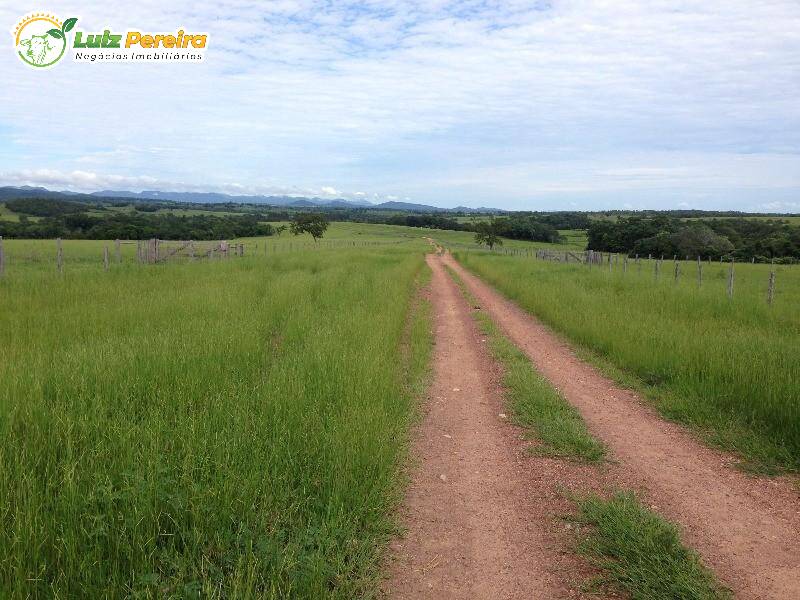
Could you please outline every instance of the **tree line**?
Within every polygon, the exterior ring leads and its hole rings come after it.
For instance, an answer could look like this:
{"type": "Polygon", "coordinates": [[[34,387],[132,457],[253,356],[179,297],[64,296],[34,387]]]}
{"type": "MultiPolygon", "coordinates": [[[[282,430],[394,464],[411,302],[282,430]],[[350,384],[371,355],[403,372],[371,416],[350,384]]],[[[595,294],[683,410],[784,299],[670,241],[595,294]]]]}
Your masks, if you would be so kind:
{"type": "Polygon", "coordinates": [[[709,257],[715,259],[755,260],[759,262],[793,262],[800,259],[800,228],[778,219],[717,218],[687,221],[669,216],[659,216],[651,218],[632,216],[608,220],[593,220],[588,228],[588,248],[593,250],[643,256],[709,257]]]}
{"type": "Polygon", "coordinates": [[[157,238],[167,240],[216,240],[243,237],[268,236],[275,234],[275,229],[271,224],[261,222],[261,216],[254,214],[230,215],[203,215],[179,216],[172,214],[132,213],[110,213],[100,216],[90,215],[84,211],[42,218],[36,221],[29,219],[22,215],[19,222],[0,221],[0,236],[11,238],[50,239],[54,238],[75,239],[144,239],[157,238]]]}
{"type": "MultiPolygon", "coordinates": [[[[336,208],[312,212],[299,210],[263,209],[248,205],[221,204],[217,205],[177,205],[173,202],[133,202],[125,201],[85,202],[48,198],[23,198],[5,201],[7,208],[20,215],[20,222],[0,221],[0,235],[10,238],[123,239],[190,239],[201,240],[273,235],[275,228],[262,221],[289,221],[306,219],[309,214],[325,221],[361,222],[458,231],[481,232],[487,222],[484,217],[462,222],[452,217],[434,213],[390,213],[359,208],[336,208]],[[179,216],[165,212],[178,208],[196,208],[211,212],[235,212],[239,214],[179,216]],[[133,212],[120,212],[114,208],[133,206],[133,212]]],[[[544,242],[561,242],[558,229],[582,228],[588,225],[588,217],[581,213],[515,213],[491,219],[492,230],[496,235],[511,239],[544,242]]]]}
{"type": "Polygon", "coordinates": [[[369,222],[403,226],[480,233],[485,231],[488,225],[494,235],[510,239],[555,243],[564,241],[556,226],[547,221],[547,217],[543,216],[521,213],[498,217],[493,217],[488,220],[478,218],[464,223],[452,218],[436,214],[398,214],[386,216],[372,215],[369,222]]]}

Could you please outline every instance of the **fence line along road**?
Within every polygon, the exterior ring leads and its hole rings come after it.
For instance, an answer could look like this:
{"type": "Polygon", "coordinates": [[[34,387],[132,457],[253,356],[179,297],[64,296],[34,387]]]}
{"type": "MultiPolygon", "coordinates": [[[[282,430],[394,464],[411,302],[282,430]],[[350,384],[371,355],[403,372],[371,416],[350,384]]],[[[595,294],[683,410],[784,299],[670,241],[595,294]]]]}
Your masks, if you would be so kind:
{"type": "MultiPolygon", "coordinates": [[[[561,263],[585,264],[590,268],[601,267],[611,273],[620,268],[620,256],[622,256],[621,274],[627,275],[629,268],[629,260],[633,261],[637,274],[641,275],[644,260],[653,264],[653,277],[658,282],[662,276],[665,256],[653,258],[651,253],[643,260],[637,253],[632,258],[626,254],[611,253],[589,250],[582,251],[572,250],[555,250],[543,248],[527,249],[498,247],[490,251],[494,253],[513,256],[526,257],[561,263]]],[[[773,259],[767,280],[765,299],[770,306],[775,302],[776,278],[775,263],[773,259]]],[[[734,296],[735,268],[735,260],[731,258],[727,269],[725,290],[728,298],[732,300],[734,296]]],[[[681,260],[677,255],[673,255],[673,279],[675,283],[680,282],[682,271],[681,260]]],[[[704,261],[700,255],[696,257],[697,289],[703,286],[703,269],[704,261]]],[[[453,243],[448,245],[464,248],[468,253],[471,249],[485,251],[485,247],[475,244],[453,243]]],[[[712,261],[711,257],[707,257],[705,263],[710,265],[712,261]]],[[[688,255],[684,260],[691,261],[688,255]]],[[[756,264],[753,259],[750,264],[756,264]]]]}
{"type": "MultiPolygon", "coordinates": [[[[162,264],[169,262],[193,262],[198,259],[216,260],[249,255],[259,255],[259,241],[248,243],[221,241],[208,241],[204,242],[152,239],[145,240],[114,240],[114,259],[113,264],[120,265],[125,262],[122,250],[123,245],[136,245],[134,263],[142,265],[162,264]]],[[[321,240],[317,242],[305,242],[295,241],[270,243],[266,237],[263,242],[264,256],[305,250],[340,249],[394,245],[404,243],[417,238],[397,240],[321,240]]],[[[54,252],[56,272],[63,274],[69,258],[61,238],[56,238],[54,252]]],[[[2,236],[0,236],[0,279],[6,275],[7,266],[26,261],[22,260],[11,260],[2,236]]],[[[111,250],[108,244],[103,244],[100,249],[96,264],[106,271],[112,270],[111,250]]],[[[41,262],[37,254],[28,258],[27,262],[41,262]]],[[[86,257],[86,252],[80,252],[81,257],[86,257]]],[[[48,263],[52,258],[44,260],[48,263]]]]}

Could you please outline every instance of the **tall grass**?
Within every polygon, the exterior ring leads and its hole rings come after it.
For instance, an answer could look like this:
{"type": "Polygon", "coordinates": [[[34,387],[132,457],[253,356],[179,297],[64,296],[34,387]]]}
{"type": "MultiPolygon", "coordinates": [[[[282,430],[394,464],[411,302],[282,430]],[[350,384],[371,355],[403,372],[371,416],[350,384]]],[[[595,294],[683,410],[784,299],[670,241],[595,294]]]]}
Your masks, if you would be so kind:
{"type": "Polygon", "coordinates": [[[0,288],[0,597],[247,597],[348,598],[373,593],[382,545],[394,529],[391,512],[399,497],[399,467],[413,405],[411,392],[425,365],[430,333],[422,309],[407,323],[415,279],[423,267],[421,245],[415,249],[287,253],[283,255],[201,263],[72,270],[60,277],[48,267],[8,273],[0,288]]]}
{"type": "Polygon", "coordinates": [[[652,264],[646,264],[641,272],[632,264],[627,274],[602,268],[538,261],[528,258],[477,252],[459,252],[456,257],[466,266],[530,312],[589,351],[604,364],[618,368],[625,381],[656,399],[657,406],[666,416],[694,426],[713,443],[739,452],[753,469],[800,471],[800,314],[797,309],[800,292],[800,267],[779,267],[775,305],[769,307],[765,300],[769,265],[737,265],[734,298],[730,301],[725,294],[727,265],[704,265],[704,284],[699,290],[692,263],[684,263],[679,281],[674,281],[672,263],[666,262],[660,280],[655,280],[652,264]]]}

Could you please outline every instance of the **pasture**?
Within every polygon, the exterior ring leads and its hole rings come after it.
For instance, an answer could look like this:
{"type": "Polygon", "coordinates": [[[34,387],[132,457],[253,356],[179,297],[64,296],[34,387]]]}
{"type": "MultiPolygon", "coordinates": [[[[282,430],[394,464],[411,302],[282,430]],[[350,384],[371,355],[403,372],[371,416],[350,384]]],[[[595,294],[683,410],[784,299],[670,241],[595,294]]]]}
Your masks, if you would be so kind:
{"type": "MultiPolygon", "coordinates": [[[[240,238],[230,242],[245,244],[245,256],[268,256],[272,254],[299,251],[373,247],[403,244],[425,244],[423,238],[430,237],[444,241],[455,247],[479,249],[471,232],[451,231],[390,225],[343,222],[331,222],[323,240],[316,244],[307,236],[296,237],[288,232],[264,238],[240,238]]],[[[21,268],[27,271],[41,268],[45,270],[56,268],[57,245],[55,240],[4,239],[3,243],[7,275],[12,276],[15,271],[21,268]]],[[[108,247],[113,262],[115,253],[114,240],[66,240],[62,241],[64,269],[89,269],[102,268],[104,247],[108,247]]],[[[123,263],[134,263],[136,259],[136,241],[122,240],[121,247],[123,263]]],[[[581,232],[571,232],[574,236],[566,245],[546,245],[555,249],[582,249],[581,244],[585,246],[585,234],[581,232]]],[[[504,240],[503,248],[528,250],[541,245],[517,240],[504,240]]],[[[209,247],[213,242],[198,242],[199,247],[209,247]]],[[[288,222],[271,222],[273,226],[288,225],[288,222]]]]}
{"type": "MultiPolygon", "coordinates": [[[[427,381],[433,334],[428,300],[417,292],[430,274],[424,260],[430,237],[449,247],[462,264],[578,345],[581,355],[621,382],[646,393],[665,416],[690,426],[711,443],[736,451],[748,468],[765,472],[800,471],[800,408],[797,401],[800,267],[776,266],[776,295],[772,307],[765,302],[769,265],[737,265],[733,300],[726,295],[728,265],[704,264],[703,286],[698,286],[693,262],[681,263],[677,281],[667,260],[656,280],[653,263],[591,266],[535,260],[536,248],[577,251],[585,247],[585,232],[571,231],[565,244],[547,245],[508,240],[493,253],[475,244],[471,233],[385,225],[333,222],[320,243],[288,234],[230,241],[245,246],[244,256],[176,257],[158,265],[138,262],[135,242],[123,242],[118,263],[113,240],[62,240],[63,272],[57,271],[55,240],[4,240],[5,272],[0,281],[0,401],[0,588],[7,597],[138,597],[347,598],[376,596],[385,567],[387,542],[398,532],[397,510],[406,481],[409,437],[427,381]],[[108,271],[102,263],[106,246],[112,255],[108,271]]],[[[482,314],[481,327],[505,373],[506,397],[515,422],[531,429],[553,456],[573,456],[576,447],[596,461],[605,446],[589,437],[577,413],[482,314]]]]}
{"type": "Polygon", "coordinates": [[[675,280],[672,261],[665,261],[659,279],[654,278],[654,261],[642,261],[641,266],[630,264],[626,274],[618,264],[610,272],[607,265],[590,267],[480,251],[458,251],[455,256],[464,266],[587,351],[586,355],[621,381],[648,394],[664,415],[693,427],[708,441],[739,453],[751,468],[769,471],[800,471],[800,354],[796,351],[800,332],[800,266],[776,266],[776,294],[772,307],[766,301],[770,265],[735,265],[734,298],[729,299],[726,292],[729,265],[704,264],[704,281],[699,287],[694,262],[680,262],[679,278],[675,280]]]}
{"type": "Polygon", "coordinates": [[[13,221],[19,221],[19,215],[8,208],[4,203],[0,203],[0,220],[13,221]]]}
{"type": "MultiPolygon", "coordinates": [[[[258,255],[263,256],[278,252],[336,248],[343,249],[363,246],[363,242],[373,244],[423,243],[421,237],[432,230],[418,230],[413,228],[384,225],[370,225],[354,223],[331,223],[323,241],[315,245],[308,236],[295,237],[288,232],[264,238],[243,238],[231,240],[231,243],[244,243],[246,256],[258,255]]],[[[5,252],[7,273],[11,274],[18,268],[33,269],[55,267],[57,249],[56,240],[4,239],[3,244],[5,252]]],[[[65,240],[62,244],[65,268],[81,268],[94,269],[103,262],[103,249],[107,246],[113,258],[115,249],[113,240],[65,240]]],[[[136,240],[123,240],[121,244],[122,263],[134,263],[136,258],[136,240]]],[[[198,246],[211,246],[213,242],[198,242],[198,246]]],[[[278,222],[273,225],[288,224],[278,222]]]]}
{"type": "Polygon", "coordinates": [[[303,250],[222,260],[137,265],[126,245],[126,261],[104,272],[98,258],[103,242],[65,242],[65,271],[58,275],[52,261],[53,241],[5,241],[10,261],[0,286],[0,414],[0,587],[8,597],[352,597],[374,593],[383,546],[396,527],[393,515],[403,480],[398,472],[427,361],[430,338],[426,304],[415,300],[417,287],[425,276],[423,240],[368,249],[303,250]]]}

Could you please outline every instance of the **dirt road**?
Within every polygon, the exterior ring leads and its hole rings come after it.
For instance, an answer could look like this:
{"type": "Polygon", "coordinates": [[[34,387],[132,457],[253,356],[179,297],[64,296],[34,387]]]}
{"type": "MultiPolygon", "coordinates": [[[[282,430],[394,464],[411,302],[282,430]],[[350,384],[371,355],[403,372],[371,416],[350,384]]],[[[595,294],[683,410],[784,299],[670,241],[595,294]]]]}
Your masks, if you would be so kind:
{"type": "MultiPolygon", "coordinates": [[[[684,538],[739,598],[783,600],[800,597],[800,500],[797,489],[785,481],[751,477],[732,467],[730,457],[702,445],[676,425],[663,420],[633,392],[623,389],[577,358],[567,344],[536,320],[464,269],[449,255],[434,259],[439,289],[443,287],[440,263],[449,265],[460,275],[476,298],[509,338],[525,352],[542,374],[550,380],[581,413],[593,434],[607,444],[618,465],[615,469],[617,480],[628,487],[643,491],[647,500],[657,511],[682,527],[684,538]]],[[[474,365],[460,355],[452,360],[453,377],[447,379],[447,385],[458,387],[458,376],[474,378],[474,365]]],[[[463,418],[468,407],[460,406],[454,410],[443,406],[440,427],[444,428],[453,419],[463,418]]],[[[452,294],[439,295],[436,312],[450,310],[457,301],[452,294]]],[[[449,347],[453,332],[443,326],[436,339],[449,347]]],[[[427,448],[420,448],[424,466],[428,459],[427,448]]],[[[470,348],[458,350],[460,354],[470,354],[470,348]]],[[[437,388],[438,395],[447,391],[437,388]]],[[[479,383],[470,379],[470,386],[479,383]]]]}
{"type": "Polygon", "coordinates": [[[566,545],[553,533],[557,529],[542,494],[555,494],[550,484],[541,478],[555,478],[547,469],[531,469],[518,430],[499,415],[504,411],[495,365],[491,364],[464,299],[442,266],[442,258],[429,255],[428,262],[433,271],[431,287],[435,332],[434,377],[423,422],[419,429],[413,452],[419,461],[407,496],[405,522],[407,534],[394,545],[394,571],[385,589],[390,597],[401,599],[468,599],[564,598],[578,595],[570,583],[578,574],[569,554],[558,548],[566,545]]]}

